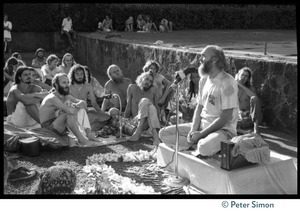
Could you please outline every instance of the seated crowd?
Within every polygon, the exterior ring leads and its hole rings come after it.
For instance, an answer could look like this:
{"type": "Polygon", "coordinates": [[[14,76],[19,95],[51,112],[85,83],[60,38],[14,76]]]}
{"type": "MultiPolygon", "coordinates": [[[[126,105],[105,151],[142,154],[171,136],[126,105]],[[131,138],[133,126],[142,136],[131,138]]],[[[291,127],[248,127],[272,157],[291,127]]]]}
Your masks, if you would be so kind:
{"type": "MultiPolygon", "coordinates": [[[[158,32],[172,32],[173,30],[173,23],[164,18],[165,19],[162,19],[157,27],[152,18],[150,15],[144,15],[140,14],[137,16],[136,23],[136,28],[137,32],[141,33],[158,32]]],[[[103,21],[99,21],[97,27],[97,32],[112,32],[113,30],[113,22],[111,18],[107,15],[103,21]]],[[[134,26],[134,20],[133,16],[129,16],[127,20],[125,22],[125,31],[128,32],[133,32],[135,27],[134,26]]]]}
{"type": "MultiPolygon", "coordinates": [[[[129,141],[137,142],[145,131],[153,137],[153,144],[157,146],[162,142],[171,147],[175,147],[176,125],[169,124],[170,114],[176,111],[169,108],[175,93],[175,86],[161,74],[161,68],[158,62],[151,60],[146,62],[134,84],[130,78],[126,78],[118,65],[112,64],[107,69],[108,80],[103,87],[92,74],[91,70],[86,66],[76,63],[73,56],[69,53],[64,55],[60,67],[59,65],[60,59],[54,54],[50,54],[46,59],[44,49],[38,48],[31,66],[27,66],[21,61],[19,56],[10,58],[6,61],[4,69],[4,89],[8,89],[6,104],[8,116],[6,120],[21,128],[36,125],[51,130],[61,137],[71,132],[75,135],[78,140],[79,144],[85,145],[94,142],[100,142],[97,136],[116,135],[113,131],[109,134],[108,130],[118,130],[118,121],[120,117],[123,123],[129,124],[135,128],[130,135],[129,141]]],[[[241,133],[250,132],[246,130],[252,128],[254,132],[259,134],[259,125],[262,121],[262,114],[259,100],[252,85],[252,72],[247,66],[239,70],[235,78],[225,71],[228,69],[223,49],[214,45],[209,45],[204,48],[201,53],[199,68],[191,67],[195,71],[189,75],[190,86],[188,91],[190,95],[189,100],[196,102],[192,121],[183,123],[178,125],[179,135],[179,150],[193,150],[192,155],[202,159],[213,155],[220,151],[220,141],[229,140],[241,133]]],[[[176,73],[182,78],[183,69],[176,73]]]]}

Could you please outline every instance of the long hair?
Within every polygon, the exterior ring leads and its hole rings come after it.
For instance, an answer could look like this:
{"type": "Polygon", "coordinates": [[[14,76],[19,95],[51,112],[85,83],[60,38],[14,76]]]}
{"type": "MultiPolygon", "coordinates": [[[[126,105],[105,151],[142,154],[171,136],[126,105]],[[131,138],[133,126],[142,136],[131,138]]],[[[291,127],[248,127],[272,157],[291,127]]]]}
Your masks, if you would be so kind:
{"type": "Polygon", "coordinates": [[[72,67],[69,72],[68,76],[71,84],[74,84],[75,82],[75,72],[79,70],[82,70],[84,74],[83,75],[83,80],[85,84],[87,81],[86,74],[84,66],[77,64],[73,66],[72,67]]]}
{"type": "Polygon", "coordinates": [[[46,60],[46,62],[49,66],[50,64],[50,63],[57,59],[59,62],[59,58],[54,54],[52,54],[48,56],[46,60]]]}
{"type": "Polygon", "coordinates": [[[90,83],[91,81],[91,79],[92,77],[90,68],[87,66],[83,66],[85,70],[85,74],[87,79],[87,83],[90,83]]]}
{"type": "Polygon", "coordinates": [[[141,87],[142,81],[145,77],[150,76],[153,78],[152,84],[153,86],[154,77],[152,73],[153,72],[144,72],[142,73],[138,76],[136,80],[136,84],[140,87],[141,87]]]}
{"type": "Polygon", "coordinates": [[[21,82],[22,81],[18,78],[21,77],[22,73],[26,70],[28,70],[28,67],[26,66],[19,66],[16,71],[15,76],[15,84],[20,84],[21,82]]]}
{"type": "Polygon", "coordinates": [[[64,55],[62,59],[62,66],[66,67],[66,65],[65,61],[67,56],[71,56],[72,58],[72,62],[73,60],[72,66],[76,64],[76,63],[72,54],[68,53],[64,54],[64,55]]]}
{"type": "Polygon", "coordinates": [[[252,86],[252,70],[248,67],[244,67],[238,71],[238,78],[243,71],[244,71],[248,72],[249,76],[249,78],[247,82],[246,80],[245,86],[249,88],[250,87],[252,86]]]}
{"type": "Polygon", "coordinates": [[[149,71],[149,67],[152,65],[154,65],[156,69],[156,73],[159,73],[160,69],[160,67],[158,63],[159,62],[157,62],[153,60],[148,60],[142,69],[143,69],[144,73],[145,72],[149,71]]]}
{"type": "Polygon", "coordinates": [[[224,52],[222,48],[218,46],[214,45],[210,45],[205,48],[211,48],[215,56],[213,56],[219,60],[216,62],[216,66],[220,69],[227,70],[228,66],[224,52]]]}
{"type": "Polygon", "coordinates": [[[15,57],[11,57],[6,61],[5,68],[6,68],[11,71],[14,65],[18,65],[18,61],[15,57]]]}
{"type": "Polygon", "coordinates": [[[15,52],[12,54],[12,58],[13,57],[18,59],[19,56],[21,56],[21,54],[17,52],[15,52]]]}

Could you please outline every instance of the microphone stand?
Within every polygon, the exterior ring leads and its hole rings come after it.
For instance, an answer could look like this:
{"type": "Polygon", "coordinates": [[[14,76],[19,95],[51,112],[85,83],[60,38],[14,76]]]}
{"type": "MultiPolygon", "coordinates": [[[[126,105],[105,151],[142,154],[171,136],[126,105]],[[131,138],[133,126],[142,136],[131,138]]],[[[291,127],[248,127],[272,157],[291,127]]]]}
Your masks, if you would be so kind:
{"type": "Polygon", "coordinates": [[[175,175],[171,175],[164,181],[168,186],[177,188],[185,186],[189,184],[191,182],[186,178],[182,178],[178,176],[178,160],[179,142],[179,130],[178,126],[179,122],[179,83],[177,83],[176,86],[176,136],[175,155],[175,175]]]}
{"type": "Polygon", "coordinates": [[[117,141],[124,140],[125,140],[124,137],[126,137],[122,135],[122,115],[121,117],[122,109],[122,102],[120,96],[117,94],[113,94],[114,99],[115,98],[118,98],[119,100],[120,109],[119,120],[119,125],[120,135],[118,139],[117,137],[117,141]]]}

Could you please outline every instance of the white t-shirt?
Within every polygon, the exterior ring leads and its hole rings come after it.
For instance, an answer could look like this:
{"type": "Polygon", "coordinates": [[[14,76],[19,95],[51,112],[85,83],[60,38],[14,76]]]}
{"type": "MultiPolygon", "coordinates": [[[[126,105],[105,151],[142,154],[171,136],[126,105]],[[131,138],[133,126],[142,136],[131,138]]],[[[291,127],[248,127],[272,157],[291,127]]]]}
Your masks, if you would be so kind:
{"type": "Polygon", "coordinates": [[[236,134],[236,129],[238,117],[238,87],[237,83],[233,77],[229,74],[223,71],[221,71],[215,78],[211,79],[209,77],[201,78],[199,86],[199,98],[198,98],[200,105],[204,105],[201,114],[202,119],[201,122],[203,129],[210,125],[214,120],[221,116],[222,110],[234,108],[233,113],[231,120],[227,123],[225,125],[222,129],[232,132],[234,134],[236,134]]]}
{"type": "MultiPolygon", "coordinates": [[[[10,40],[11,42],[12,37],[11,36],[11,32],[7,30],[4,30],[4,40],[5,38],[10,40]]],[[[4,26],[9,27],[11,30],[12,28],[12,23],[10,21],[6,21],[5,23],[4,21],[4,26]]]]}
{"type": "Polygon", "coordinates": [[[64,18],[62,24],[64,32],[65,31],[69,32],[72,28],[72,19],[68,20],[67,18],[64,18]]]}

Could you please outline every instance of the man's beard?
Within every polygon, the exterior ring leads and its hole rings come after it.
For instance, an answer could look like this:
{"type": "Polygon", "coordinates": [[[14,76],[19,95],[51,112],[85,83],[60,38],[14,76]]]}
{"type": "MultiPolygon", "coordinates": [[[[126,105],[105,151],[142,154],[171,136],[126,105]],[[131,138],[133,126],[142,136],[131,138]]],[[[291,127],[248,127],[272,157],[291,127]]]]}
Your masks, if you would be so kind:
{"type": "Polygon", "coordinates": [[[198,72],[201,78],[202,77],[207,77],[210,71],[211,71],[212,65],[212,60],[210,60],[204,63],[201,63],[200,67],[198,68],[198,72]]]}
{"type": "Polygon", "coordinates": [[[112,80],[114,83],[120,84],[124,81],[124,77],[122,76],[118,76],[120,77],[113,77],[112,80]]]}
{"type": "Polygon", "coordinates": [[[142,86],[141,89],[145,92],[146,92],[152,87],[150,86],[149,86],[145,87],[147,86],[142,86]]]}
{"type": "Polygon", "coordinates": [[[58,89],[57,90],[60,95],[64,95],[65,96],[69,94],[69,87],[66,87],[64,88],[58,85],[58,89]]]}
{"type": "Polygon", "coordinates": [[[77,84],[84,84],[85,83],[83,79],[80,80],[82,81],[78,81],[75,77],[74,79],[74,82],[77,84]]]}

